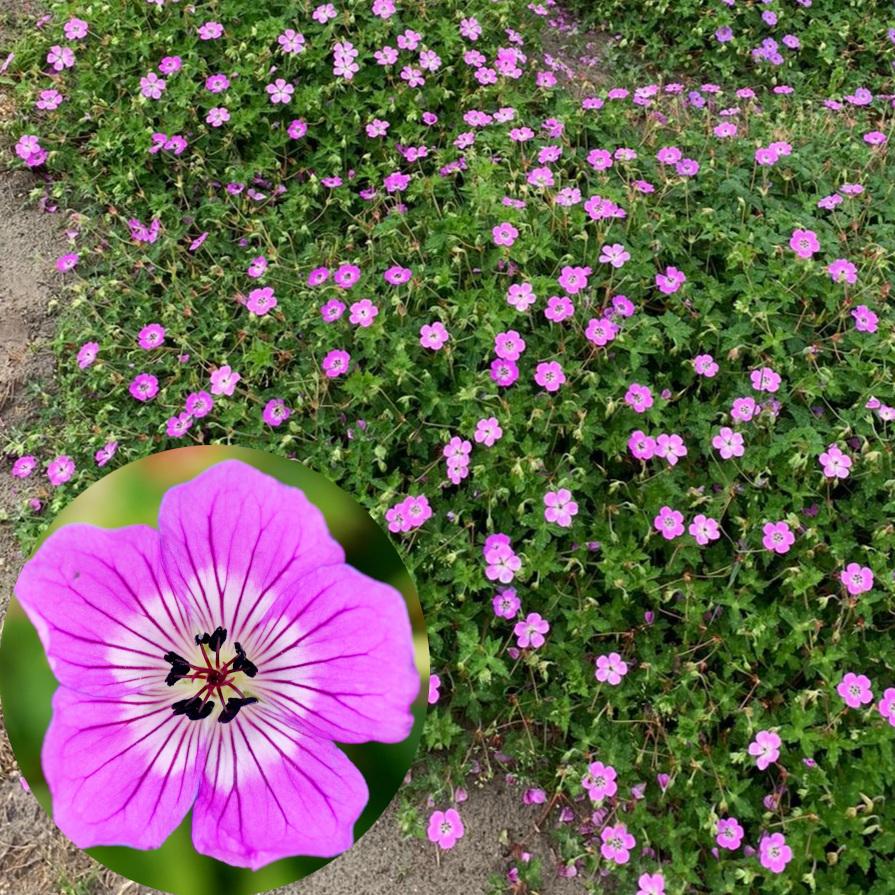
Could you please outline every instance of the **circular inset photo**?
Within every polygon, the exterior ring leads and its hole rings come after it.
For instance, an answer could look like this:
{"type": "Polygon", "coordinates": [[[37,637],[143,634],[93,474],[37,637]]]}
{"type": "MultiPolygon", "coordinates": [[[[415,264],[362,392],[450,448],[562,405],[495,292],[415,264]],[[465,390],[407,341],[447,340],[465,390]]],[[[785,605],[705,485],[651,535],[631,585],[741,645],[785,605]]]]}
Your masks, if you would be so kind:
{"type": "Polygon", "coordinates": [[[413,761],[425,718],[428,651],[424,621],[412,581],[388,538],[353,498],[298,462],[251,450],[226,447],[189,447],[153,455],[115,471],[88,489],[59,514],[18,577],[0,648],[0,690],[11,744],[31,790],[67,837],[102,863],[131,880],[179,895],[250,895],[301,879],[351,847],[390,803],[413,761]]]}

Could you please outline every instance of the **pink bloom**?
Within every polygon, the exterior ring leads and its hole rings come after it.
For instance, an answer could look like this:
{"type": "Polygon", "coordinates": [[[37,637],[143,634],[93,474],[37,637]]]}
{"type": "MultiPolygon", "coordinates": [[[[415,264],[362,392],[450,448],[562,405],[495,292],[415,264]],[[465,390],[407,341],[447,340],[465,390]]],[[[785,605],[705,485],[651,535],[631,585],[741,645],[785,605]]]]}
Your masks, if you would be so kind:
{"type": "Polygon", "coordinates": [[[600,347],[604,346],[615,339],[619,331],[619,327],[613,321],[606,317],[590,319],[585,330],[585,337],[591,342],[600,347]]]}
{"type": "Polygon", "coordinates": [[[492,228],[492,236],[495,245],[502,246],[512,246],[519,235],[519,231],[510,222],[504,222],[492,228]]]}
{"type": "Polygon", "coordinates": [[[792,234],[789,245],[798,256],[803,259],[810,259],[812,255],[820,251],[820,245],[815,232],[811,230],[795,229],[792,234]]]}
{"type": "Polygon", "coordinates": [[[693,365],[696,373],[707,378],[713,378],[717,373],[719,369],[719,365],[715,361],[711,354],[702,354],[697,356],[693,360],[693,365]]]}
{"type": "Polygon", "coordinates": [[[267,85],[265,89],[269,96],[271,104],[288,104],[290,101],[295,90],[294,86],[282,78],[278,78],[273,82],[267,85]]]}
{"type": "Polygon", "coordinates": [[[106,465],[110,461],[117,451],[118,443],[117,441],[110,441],[101,448],[96,451],[94,456],[97,466],[102,467],[106,465]]]}
{"type": "Polygon", "coordinates": [[[67,272],[73,269],[77,264],[79,260],[79,255],[76,253],[66,253],[59,257],[56,262],[56,269],[60,272],[67,272]]]}
{"type": "Polygon", "coordinates": [[[200,391],[189,394],[185,402],[185,408],[186,412],[196,419],[201,419],[208,415],[214,407],[214,401],[211,395],[205,391],[200,391]]]}
{"type": "Polygon", "coordinates": [[[614,796],[617,791],[617,773],[614,767],[598,761],[589,764],[587,771],[582,779],[582,785],[587,791],[592,801],[597,802],[605,798],[614,796]]]}
{"type": "Polygon", "coordinates": [[[438,702],[440,697],[440,692],[441,680],[438,674],[430,674],[427,704],[434,704],[438,702]]]}
{"type": "Polygon", "coordinates": [[[576,294],[587,288],[588,282],[588,278],[592,271],[590,267],[572,266],[566,266],[562,268],[558,283],[561,288],[570,295],[576,294]]]}
{"type": "Polygon", "coordinates": [[[767,367],[763,367],[757,370],[753,370],[750,375],[750,380],[753,388],[759,391],[766,391],[772,393],[777,392],[779,389],[781,378],[776,372],[767,367]]]}
{"type": "Polygon", "coordinates": [[[232,370],[229,365],[224,365],[210,373],[210,390],[213,395],[233,396],[236,384],[240,381],[241,375],[237,372],[232,370]]]}
{"type": "Polygon", "coordinates": [[[832,261],[827,267],[827,271],[834,283],[838,283],[845,282],[849,284],[854,284],[857,280],[857,268],[852,262],[843,258],[832,261]]]}
{"type": "Polygon", "coordinates": [[[92,365],[97,357],[99,349],[98,343],[94,342],[87,342],[82,345],[78,351],[77,360],[79,368],[83,369],[92,365]]]}
{"type": "Polygon", "coordinates": [[[423,325],[420,330],[420,337],[419,341],[422,346],[431,350],[440,350],[449,338],[449,334],[443,323],[436,321],[435,323],[423,325]]]}
{"type": "Polygon", "coordinates": [[[245,303],[246,307],[253,315],[260,316],[264,316],[277,306],[278,303],[272,287],[261,287],[251,290],[248,295],[248,298],[245,303]]]}
{"type": "Polygon", "coordinates": [[[884,692],[883,697],[878,704],[877,708],[879,712],[889,723],[893,727],[895,727],[895,688],[887,688],[884,692]]]}
{"type": "Polygon", "coordinates": [[[292,412],[283,399],[277,398],[268,401],[265,406],[262,413],[262,418],[265,423],[273,427],[277,427],[287,420],[291,416],[292,412]]]}
{"type": "Polygon", "coordinates": [[[614,687],[621,683],[621,679],[628,673],[628,667],[627,663],[623,661],[619,653],[615,652],[611,652],[610,654],[597,657],[595,661],[595,677],[600,682],[606,682],[614,687]]]}
{"type": "Polygon", "coordinates": [[[547,305],[544,311],[544,316],[549,320],[553,322],[560,322],[572,316],[574,312],[574,306],[571,300],[566,296],[550,296],[547,301],[547,305]]]}
{"type": "Polygon", "coordinates": [[[837,687],[837,692],[848,707],[857,709],[873,701],[870,680],[864,674],[858,675],[850,672],[845,674],[837,687]]]}
{"type": "Polygon", "coordinates": [[[828,478],[832,478],[843,479],[848,477],[853,463],[852,459],[842,452],[838,445],[832,444],[825,451],[820,454],[818,459],[823,469],[823,475],[828,478]]]}
{"type": "Polygon", "coordinates": [[[625,823],[619,823],[614,826],[607,826],[601,832],[601,853],[603,857],[618,864],[626,864],[630,857],[630,851],[636,844],[635,837],[628,832],[625,823]]]}
{"type": "Polygon", "coordinates": [[[684,533],[683,514],[667,506],[662,506],[657,516],[654,517],[654,526],[662,535],[666,540],[670,540],[684,533]]]}
{"type": "Polygon", "coordinates": [[[329,378],[335,378],[345,374],[347,372],[350,361],[350,354],[345,350],[333,349],[325,357],[321,365],[325,375],[329,378]]]}
{"type": "Polygon", "coordinates": [[[598,260],[602,263],[607,263],[617,269],[623,267],[626,262],[632,257],[622,244],[617,243],[610,245],[604,245],[598,260]]]}
{"type": "Polygon", "coordinates": [[[638,890],[636,895],[666,895],[665,886],[665,880],[661,871],[654,874],[642,873],[638,879],[638,890]]]}
{"type": "Polygon", "coordinates": [[[515,618],[521,606],[521,602],[517,595],[516,590],[512,588],[507,589],[495,595],[492,600],[492,605],[495,616],[506,619],[510,619],[515,618]]]}
{"type": "MultiPolygon", "coordinates": [[[[58,486],[67,482],[71,479],[75,471],[75,463],[73,459],[66,455],[62,455],[55,458],[48,464],[47,471],[47,475],[50,482],[54,487],[58,486]]],[[[16,590],[17,597],[20,591],[16,590]]]]}
{"type": "Polygon", "coordinates": [[[513,632],[517,638],[517,647],[537,649],[543,645],[545,641],[544,635],[550,630],[550,624],[537,613],[529,613],[524,620],[517,622],[513,632]]]}
{"type": "Polygon", "coordinates": [[[869,567],[863,566],[855,562],[851,562],[840,573],[840,579],[850,595],[855,596],[868,591],[872,589],[874,580],[873,572],[869,567]]]}
{"type": "Polygon", "coordinates": [[[31,475],[37,465],[36,457],[32,455],[28,455],[18,458],[14,463],[11,471],[11,475],[16,478],[23,479],[31,475]]]}
{"type": "Polygon", "coordinates": [[[350,305],[350,312],[349,319],[351,323],[358,325],[362,328],[366,328],[372,325],[378,313],[378,308],[368,299],[363,299],[350,305]]]}
{"type": "Polygon", "coordinates": [[[654,401],[651,390],[648,386],[643,386],[635,382],[629,386],[624,397],[625,403],[638,413],[643,413],[653,406],[654,401]]]}
{"type": "Polygon", "coordinates": [[[718,819],[716,831],[716,842],[719,846],[728,850],[736,850],[740,845],[745,831],[736,818],[718,819]]]}
{"type": "Polygon", "coordinates": [[[556,491],[547,492],[544,496],[544,517],[546,521],[555,523],[561,527],[570,527],[574,516],[578,514],[578,504],[572,500],[572,494],[568,489],[562,488],[556,491]]]}
{"type": "Polygon", "coordinates": [[[161,324],[153,323],[145,326],[141,329],[138,335],[138,341],[139,347],[145,350],[151,350],[159,347],[164,343],[165,335],[165,329],[161,324]]]}
{"type": "Polygon", "coordinates": [[[542,362],[537,365],[534,378],[536,383],[551,393],[558,391],[562,384],[566,382],[566,378],[560,364],[555,361],[550,362],[542,362]]]}
{"type": "Polygon", "coordinates": [[[519,371],[517,366],[513,360],[497,359],[492,362],[490,369],[490,375],[492,380],[502,387],[509,387],[519,379],[519,371]]]}
{"type": "Polygon", "coordinates": [[[520,283],[510,285],[507,292],[507,303],[520,311],[526,311],[536,300],[536,296],[530,283],[520,283]]]}
{"type": "Polygon", "coordinates": [[[628,441],[628,447],[633,456],[639,460],[648,460],[655,456],[656,450],[656,440],[640,430],[635,430],[631,435],[628,441]]]}
{"type": "Polygon", "coordinates": [[[180,438],[186,435],[193,423],[193,419],[189,413],[184,411],[179,414],[168,419],[166,423],[166,433],[169,437],[176,438],[180,438]]]}
{"type": "Polygon", "coordinates": [[[782,873],[793,856],[792,850],[786,843],[783,833],[775,833],[771,835],[763,837],[759,845],[759,858],[762,866],[774,873],[782,873]]]}
{"type": "Polygon", "coordinates": [[[795,536],[788,525],[784,520],[779,522],[769,522],[764,524],[763,529],[763,546],[768,550],[781,554],[787,553],[795,540],[795,536]]]}
{"type": "Polygon", "coordinates": [[[435,811],[430,817],[427,832],[427,836],[430,842],[437,844],[441,849],[449,849],[453,847],[458,839],[463,837],[465,830],[461,819],[456,809],[450,808],[445,811],[435,811]]]}
{"type": "Polygon", "coordinates": [[[514,578],[516,573],[521,567],[521,560],[507,543],[495,543],[491,546],[486,548],[484,555],[486,566],[485,573],[487,578],[492,581],[496,580],[503,584],[509,584],[514,578]]]}
{"type": "Polygon", "coordinates": [[[655,455],[664,459],[672,466],[676,465],[680,458],[687,455],[688,451],[680,435],[661,433],[656,438],[656,442],[655,455]]]}
{"type": "Polygon", "coordinates": [[[484,444],[486,447],[490,447],[503,436],[503,431],[496,417],[490,417],[478,420],[474,437],[476,443],[484,444]]]}
{"type": "Polygon", "coordinates": [[[699,545],[703,546],[711,542],[720,538],[719,526],[717,520],[711,517],[708,517],[703,514],[697,514],[688,527],[688,531],[692,535],[699,545]]]}
{"type": "Polygon", "coordinates": [[[495,352],[499,358],[513,361],[517,360],[525,350],[526,344],[518,332],[514,330],[498,333],[495,337],[495,352]]]}
{"type": "Polygon", "coordinates": [[[157,378],[153,375],[146,373],[141,373],[136,376],[129,385],[129,393],[136,399],[142,402],[147,402],[153,399],[158,392],[159,388],[157,378]]]}
{"type": "Polygon", "coordinates": [[[46,59],[47,63],[57,72],[73,67],[75,63],[75,56],[72,48],[55,45],[50,48],[47,54],[46,59]]]}
{"type": "MultiPolygon", "coordinates": [[[[333,275],[334,282],[339,287],[345,289],[353,287],[360,278],[361,274],[360,268],[353,264],[346,263],[339,266],[333,275]]],[[[318,273],[321,277],[323,269],[319,268],[311,274],[318,273]]],[[[314,285],[318,284],[324,280],[317,279],[314,285]]]]}
{"type": "Polygon", "coordinates": [[[680,270],[672,266],[668,266],[663,274],[656,274],[655,279],[656,286],[662,293],[667,295],[676,293],[686,281],[687,277],[680,270]]]}
{"type": "Polygon", "coordinates": [[[738,398],[733,401],[731,411],[731,415],[734,420],[741,422],[749,422],[756,413],[758,408],[754,399],[750,396],[738,398]]]}
{"type": "Polygon", "coordinates": [[[756,765],[760,770],[764,770],[771,764],[778,760],[782,742],[778,734],[772,731],[762,730],[757,733],[755,738],[748,748],[748,754],[756,758],[756,765]]]}
{"type": "Polygon", "coordinates": [[[860,332],[876,333],[878,326],[878,315],[867,306],[862,304],[852,309],[851,314],[855,322],[855,329],[860,332]]]}

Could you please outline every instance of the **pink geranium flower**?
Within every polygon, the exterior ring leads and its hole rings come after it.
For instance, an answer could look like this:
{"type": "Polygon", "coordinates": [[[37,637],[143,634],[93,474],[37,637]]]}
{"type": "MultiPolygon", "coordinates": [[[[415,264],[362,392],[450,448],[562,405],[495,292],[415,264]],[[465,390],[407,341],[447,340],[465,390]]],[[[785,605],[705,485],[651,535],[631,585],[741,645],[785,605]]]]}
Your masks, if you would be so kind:
{"type": "Polygon", "coordinates": [[[851,467],[853,463],[852,459],[842,452],[839,447],[833,444],[820,454],[818,459],[822,466],[824,477],[842,479],[849,477],[851,467]]]}
{"type": "Polygon", "coordinates": [[[513,330],[498,333],[495,337],[494,349],[497,357],[506,360],[517,361],[525,349],[526,344],[517,331],[513,330]]]}
{"type": "Polygon", "coordinates": [[[213,395],[233,396],[236,385],[241,379],[241,375],[237,372],[231,369],[230,365],[223,365],[211,373],[210,380],[210,390],[213,395]]]}
{"type": "Polygon", "coordinates": [[[656,440],[652,437],[647,435],[640,430],[635,430],[631,435],[627,443],[629,450],[636,459],[644,461],[652,458],[656,453],[656,440]]]}
{"type": "Polygon", "coordinates": [[[473,437],[476,443],[483,444],[487,447],[493,446],[503,435],[503,431],[496,417],[489,417],[478,420],[476,425],[476,429],[473,437]]]}
{"type": "Polygon", "coordinates": [[[435,811],[430,817],[427,832],[427,836],[430,842],[437,844],[441,849],[452,849],[458,840],[463,837],[465,829],[459,814],[456,809],[450,808],[445,811],[435,811]]]}
{"type": "Polygon", "coordinates": [[[346,351],[338,349],[333,349],[325,357],[321,365],[325,375],[329,378],[335,378],[345,374],[348,369],[350,361],[350,354],[346,351]]]}
{"type": "Polygon", "coordinates": [[[630,857],[630,850],[637,844],[634,836],[629,833],[624,823],[619,823],[613,826],[606,826],[601,832],[601,853],[604,858],[618,864],[626,864],[630,857]]]}
{"type": "Polygon", "coordinates": [[[621,680],[628,672],[628,667],[627,663],[623,661],[619,653],[615,652],[611,652],[610,654],[597,657],[595,661],[595,677],[600,682],[606,682],[613,686],[620,684],[621,680]]]}
{"type": "Polygon", "coordinates": [[[715,841],[719,847],[729,850],[735,850],[739,848],[744,834],[744,829],[736,818],[718,819],[716,831],[717,835],[715,841]]]}
{"type": "Polygon", "coordinates": [[[626,404],[638,413],[643,413],[653,406],[654,401],[651,390],[648,386],[644,386],[635,382],[630,385],[625,393],[624,400],[626,404]]]}
{"type": "Polygon", "coordinates": [[[158,848],[192,810],[192,841],[198,853],[253,870],[290,855],[330,856],[353,845],[353,829],[369,798],[364,777],[334,742],[401,742],[413,728],[411,707],[420,687],[407,608],[400,592],[353,569],[330,534],[322,514],[302,493],[243,463],[233,460],[218,464],[163,495],[157,529],[144,526],[104,529],[82,524],[63,525],[44,542],[19,575],[15,593],[37,630],[59,683],[42,752],[42,766],[52,794],[54,823],[78,846],[123,845],[143,850],[158,848]]]}
{"type": "Polygon", "coordinates": [[[155,397],[159,390],[158,381],[154,375],[146,373],[141,373],[136,376],[129,385],[129,392],[135,399],[146,403],[155,397]]]}
{"type": "Polygon", "coordinates": [[[692,535],[699,545],[704,546],[715,540],[720,538],[719,524],[714,518],[701,514],[697,514],[693,519],[688,528],[688,532],[692,535]]]}
{"type": "Polygon", "coordinates": [[[35,456],[31,455],[25,455],[17,459],[14,463],[11,470],[11,475],[16,478],[23,479],[31,475],[37,465],[37,460],[35,456]]]}
{"type": "Polygon", "coordinates": [[[515,618],[519,611],[521,602],[514,588],[508,588],[492,597],[492,606],[495,616],[506,619],[510,619],[515,618]]]}
{"type": "Polygon", "coordinates": [[[792,234],[789,245],[794,252],[802,259],[810,259],[812,255],[820,251],[820,245],[815,232],[811,230],[795,229],[792,234]]]}
{"type": "MultiPolygon", "coordinates": [[[[67,482],[71,479],[74,474],[76,468],[74,460],[69,456],[63,455],[55,458],[48,464],[47,471],[47,475],[51,485],[58,486],[67,482]]],[[[18,589],[15,594],[19,596],[18,589]]]]}
{"type": "Polygon", "coordinates": [[[492,228],[492,236],[494,244],[500,246],[512,246],[516,240],[519,234],[518,229],[508,222],[504,222],[492,228]]]}
{"type": "Polygon", "coordinates": [[[587,771],[582,779],[582,785],[587,791],[592,801],[598,802],[605,798],[611,797],[617,793],[617,773],[614,767],[606,765],[599,761],[589,763],[587,771]]]}
{"type": "Polygon", "coordinates": [[[563,488],[548,492],[544,495],[544,517],[547,522],[552,522],[562,527],[570,527],[574,516],[578,514],[578,505],[572,498],[572,494],[568,489],[563,488]]]}
{"type": "Polygon", "coordinates": [[[424,324],[420,329],[420,344],[424,347],[436,351],[442,348],[449,338],[449,334],[443,323],[437,321],[431,324],[424,324]]]}
{"type": "Polygon", "coordinates": [[[646,873],[641,874],[638,879],[638,890],[636,895],[666,895],[664,875],[660,872],[652,874],[646,873]]]}
{"type": "Polygon", "coordinates": [[[277,427],[287,420],[292,415],[292,411],[281,398],[276,398],[268,401],[265,406],[262,412],[262,418],[265,423],[273,427],[277,427]]]}
{"type": "Polygon", "coordinates": [[[566,378],[563,370],[559,362],[554,361],[550,362],[542,362],[537,365],[534,378],[536,383],[542,387],[548,392],[553,393],[559,390],[562,384],[566,382],[566,378]]]}
{"type": "Polygon", "coordinates": [[[883,696],[877,707],[879,712],[882,716],[893,727],[895,727],[895,688],[887,688],[884,692],[883,696]]]}
{"type": "Polygon", "coordinates": [[[837,687],[837,692],[848,707],[856,709],[873,701],[873,697],[871,689],[871,683],[868,677],[862,674],[857,674],[850,672],[845,674],[837,687]]]}
{"type": "Polygon", "coordinates": [[[878,315],[865,305],[862,304],[855,307],[851,310],[851,315],[854,321],[855,330],[859,332],[873,333],[877,332],[879,319],[878,315]]]}
{"type": "Polygon", "coordinates": [[[97,357],[99,349],[99,345],[95,342],[87,342],[82,345],[79,350],[77,356],[77,360],[79,368],[83,369],[92,365],[97,357]]]}
{"type": "Polygon", "coordinates": [[[537,649],[545,643],[545,636],[550,628],[550,623],[537,613],[529,613],[524,620],[517,622],[514,628],[514,633],[517,639],[517,647],[537,649]]]}
{"type": "Polygon", "coordinates": [[[659,512],[654,518],[654,526],[662,535],[667,541],[675,538],[684,533],[683,517],[682,513],[667,506],[662,506],[659,512]]]}
{"type": "Polygon", "coordinates": [[[785,836],[781,833],[776,833],[763,837],[759,845],[759,859],[762,866],[774,873],[782,873],[788,863],[792,860],[793,854],[791,849],[786,843],[785,836]]]}
{"type": "Polygon", "coordinates": [[[656,285],[660,292],[667,295],[676,293],[681,287],[686,282],[687,278],[684,273],[675,267],[669,265],[664,273],[656,274],[655,279],[656,285]]]}
{"type": "Polygon", "coordinates": [[[485,573],[487,578],[492,581],[498,581],[502,584],[509,584],[514,578],[516,573],[521,567],[521,560],[515,553],[508,543],[497,542],[487,547],[484,554],[486,565],[485,573]]]}
{"type": "Polygon", "coordinates": [[[762,730],[757,733],[755,738],[748,748],[748,754],[756,758],[756,766],[762,771],[779,758],[782,741],[777,733],[773,731],[762,730]]]}
{"type": "Polygon", "coordinates": [[[436,674],[430,674],[427,700],[429,705],[439,702],[441,681],[440,676],[436,674]]]}
{"type": "Polygon", "coordinates": [[[764,524],[763,529],[763,538],[762,542],[765,549],[775,552],[779,554],[784,554],[788,552],[795,540],[795,536],[788,525],[784,520],[779,522],[769,522],[764,524]]]}
{"type": "Polygon", "coordinates": [[[869,567],[863,566],[855,562],[851,562],[840,573],[840,579],[850,595],[854,596],[868,591],[872,589],[874,580],[873,572],[869,567]]]}

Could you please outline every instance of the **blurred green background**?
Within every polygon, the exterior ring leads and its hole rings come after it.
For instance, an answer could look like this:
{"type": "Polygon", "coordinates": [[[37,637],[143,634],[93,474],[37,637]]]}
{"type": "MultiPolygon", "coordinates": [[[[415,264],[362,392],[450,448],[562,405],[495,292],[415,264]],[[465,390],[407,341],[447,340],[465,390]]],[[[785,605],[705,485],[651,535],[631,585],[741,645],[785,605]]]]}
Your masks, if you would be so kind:
{"type": "MultiPolygon", "coordinates": [[[[109,528],[141,523],[156,527],[158,509],[165,490],[226,459],[239,459],[301,490],[323,512],[332,535],[343,545],[348,562],[359,570],[398,589],[405,598],[413,627],[416,663],[422,686],[413,707],[415,722],[411,735],[399,744],[368,743],[341,747],[363,774],[370,790],[369,802],[355,827],[355,841],[372,825],[393,798],[415,756],[425,719],[429,661],[425,624],[415,587],[388,537],[350,495],[299,462],[248,449],[220,446],[196,446],[158,453],[114,471],[76,498],[50,525],[40,542],[60,526],[80,521],[109,528]]],[[[158,850],[143,851],[122,847],[94,847],[86,851],[106,866],[135,881],[178,895],[248,895],[294,882],[329,862],[325,859],[297,857],[278,861],[256,871],[237,868],[198,854],[191,845],[191,813],[158,850]]],[[[11,601],[0,645],[0,691],[8,734],[22,772],[41,805],[51,814],[51,799],[40,765],[41,744],[51,716],[51,698],[57,687],[36,632],[15,599],[11,601]]]]}

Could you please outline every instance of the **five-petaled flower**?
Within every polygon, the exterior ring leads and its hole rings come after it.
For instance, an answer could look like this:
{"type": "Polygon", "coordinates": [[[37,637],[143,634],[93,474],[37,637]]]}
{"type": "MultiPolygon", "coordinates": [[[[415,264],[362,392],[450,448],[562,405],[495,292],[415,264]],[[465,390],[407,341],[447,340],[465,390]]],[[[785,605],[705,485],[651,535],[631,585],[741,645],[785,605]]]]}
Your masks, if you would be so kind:
{"type": "Polygon", "coordinates": [[[167,491],[159,509],[158,530],[141,525],[109,530],[83,524],[68,524],[51,535],[22,570],[14,590],[37,630],[59,683],[41,757],[58,827],[78,846],[123,845],[141,849],[157,849],[192,808],[192,838],[197,851],[233,865],[255,869],[288,855],[334,856],[353,845],[353,827],[369,798],[365,779],[335,743],[398,742],[408,737],[414,721],[409,709],[420,687],[408,613],[400,593],[347,565],[342,547],[331,537],[322,513],[300,492],[238,461],[226,461],[167,491]]]}

